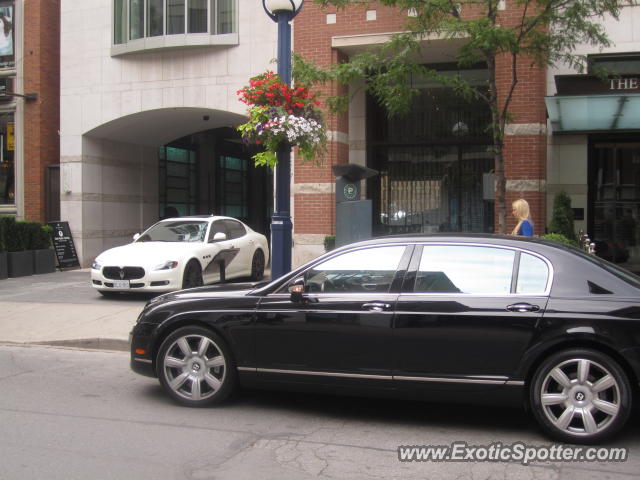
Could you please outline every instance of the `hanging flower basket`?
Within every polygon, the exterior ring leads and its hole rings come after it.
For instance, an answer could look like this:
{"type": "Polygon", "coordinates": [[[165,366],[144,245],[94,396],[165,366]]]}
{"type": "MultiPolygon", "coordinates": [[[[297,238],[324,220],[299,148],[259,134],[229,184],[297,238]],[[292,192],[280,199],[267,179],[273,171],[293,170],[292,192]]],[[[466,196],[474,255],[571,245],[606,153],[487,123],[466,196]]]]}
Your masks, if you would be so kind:
{"type": "Polygon", "coordinates": [[[256,165],[267,165],[274,167],[277,163],[276,152],[283,146],[298,146],[298,152],[304,161],[317,161],[319,155],[326,151],[326,134],[320,100],[304,86],[290,87],[280,81],[280,77],[272,72],[267,72],[251,79],[249,85],[237,92],[241,101],[249,105],[248,111],[249,121],[238,128],[245,143],[262,146],[265,150],[253,156],[256,165]]]}

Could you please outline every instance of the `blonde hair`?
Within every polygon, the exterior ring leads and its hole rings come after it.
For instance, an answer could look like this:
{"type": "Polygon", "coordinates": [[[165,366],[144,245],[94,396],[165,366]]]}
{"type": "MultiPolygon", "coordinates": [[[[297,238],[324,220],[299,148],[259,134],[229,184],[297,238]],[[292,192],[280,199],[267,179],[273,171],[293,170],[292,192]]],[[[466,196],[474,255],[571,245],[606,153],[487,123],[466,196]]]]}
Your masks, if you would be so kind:
{"type": "Polygon", "coordinates": [[[512,202],[512,207],[514,210],[514,215],[518,221],[517,225],[515,227],[511,233],[513,235],[517,235],[523,221],[530,219],[530,210],[529,205],[527,201],[523,199],[519,199],[512,202]]]}

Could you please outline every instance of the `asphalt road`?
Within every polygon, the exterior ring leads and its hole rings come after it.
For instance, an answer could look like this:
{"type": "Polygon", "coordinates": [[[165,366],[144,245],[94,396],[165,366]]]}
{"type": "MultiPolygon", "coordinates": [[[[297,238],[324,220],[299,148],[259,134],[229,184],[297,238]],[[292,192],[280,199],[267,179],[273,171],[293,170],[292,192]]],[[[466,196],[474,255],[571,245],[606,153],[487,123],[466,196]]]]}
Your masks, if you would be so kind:
{"type": "Polygon", "coordinates": [[[163,392],[156,380],[136,375],[129,370],[127,353],[74,350],[48,347],[0,346],[0,478],[4,480],[45,479],[175,479],[214,480],[395,479],[636,479],[640,468],[640,431],[637,414],[623,436],[610,445],[630,448],[630,459],[623,463],[542,463],[528,466],[501,462],[471,463],[399,463],[396,450],[399,445],[442,445],[461,440],[476,445],[499,441],[506,445],[519,441],[536,445],[549,445],[549,441],[539,433],[533,421],[519,409],[441,405],[413,402],[268,392],[243,391],[219,408],[193,409],[177,406],[163,392]]]}

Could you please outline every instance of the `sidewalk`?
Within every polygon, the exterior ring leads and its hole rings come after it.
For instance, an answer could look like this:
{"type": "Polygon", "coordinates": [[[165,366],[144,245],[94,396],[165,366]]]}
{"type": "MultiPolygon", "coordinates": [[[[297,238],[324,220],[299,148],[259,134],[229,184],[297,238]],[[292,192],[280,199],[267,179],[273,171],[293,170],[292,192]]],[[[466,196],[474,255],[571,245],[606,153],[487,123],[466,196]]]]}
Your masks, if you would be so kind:
{"type": "Polygon", "coordinates": [[[144,305],[151,296],[138,294],[115,299],[105,299],[90,286],[89,269],[84,269],[11,279],[0,280],[0,343],[59,345],[78,347],[128,351],[128,335],[144,305]]]}
{"type": "MultiPolygon", "coordinates": [[[[48,345],[128,351],[128,335],[147,301],[155,295],[138,293],[124,295],[114,298],[103,297],[90,285],[90,269],[84,269],[0,280],[0,344],[48,345]]],[[[270,271],[266,270],[265,276],[270,275],[270,271]]]]}

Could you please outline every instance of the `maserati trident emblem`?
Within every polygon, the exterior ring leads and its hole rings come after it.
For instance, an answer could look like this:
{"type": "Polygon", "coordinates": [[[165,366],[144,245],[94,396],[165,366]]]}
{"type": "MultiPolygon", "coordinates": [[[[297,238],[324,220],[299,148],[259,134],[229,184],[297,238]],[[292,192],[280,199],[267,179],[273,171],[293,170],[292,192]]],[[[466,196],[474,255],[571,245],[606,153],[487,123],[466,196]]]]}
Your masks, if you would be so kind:
{"type": "Polygon", "coordinates": [[[124,269],[121,268],[119,272],[119,275],[120,279],[124,279],[125,275],[125,273],[124,269]]]}

